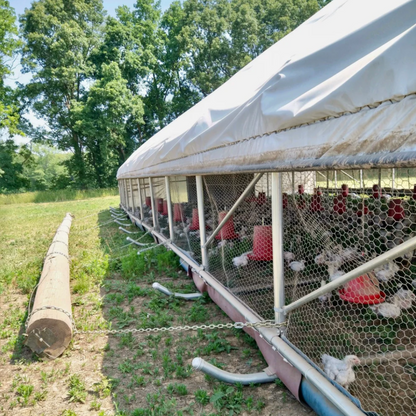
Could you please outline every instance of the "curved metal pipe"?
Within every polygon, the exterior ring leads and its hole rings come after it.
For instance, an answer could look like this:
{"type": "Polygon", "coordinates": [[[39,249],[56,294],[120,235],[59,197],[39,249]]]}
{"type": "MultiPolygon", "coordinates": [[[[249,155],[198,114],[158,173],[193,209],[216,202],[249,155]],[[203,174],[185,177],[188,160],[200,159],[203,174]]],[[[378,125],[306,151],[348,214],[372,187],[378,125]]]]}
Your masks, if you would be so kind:
{"type": "Polygon", "coordinates": [[[245,385],[273,382],[277,377],[275,374],[270,376],[263,371],[263,372],[248,374],[236,374],[225,371],[218,368],[199,357],[193,358],[192,364],[193,368],[201,371],[217,379],[228,383],[235,384],[239,383],[245,385]]]}
{"type": "Polygon", "coordinates": [[[127,227],[129,227],[133,224],[127,224],[119,222],[116,218],[115,220],[113,221],[119,225],[127,227]]]}
{"type": "Polygon", "coordinates": [[[140,233],[140,231],[133,232],[125,229],[124,228],[120,226],[119,229],[120,230],[128,234],[133,234],[140,233]]]}
{"type": "Polygon", "coordinates": [[[141,243],[129,237],[128,237],[125,239],[132,243],[138,246],[143,246],[145,247],[150,245],[154,243],[141,243]]]}
{"type": "Polygon", "coordinates": [[[179,298],[181,298],[187,300],[195,300],[201,298],[203,295],[200,293],[193,293],[189,294],[175,293],[172,292],[167,288],[160,284],[156,282],[155,281],[152,285],[153,288],[169,296],[173,296],[179,298]]]}

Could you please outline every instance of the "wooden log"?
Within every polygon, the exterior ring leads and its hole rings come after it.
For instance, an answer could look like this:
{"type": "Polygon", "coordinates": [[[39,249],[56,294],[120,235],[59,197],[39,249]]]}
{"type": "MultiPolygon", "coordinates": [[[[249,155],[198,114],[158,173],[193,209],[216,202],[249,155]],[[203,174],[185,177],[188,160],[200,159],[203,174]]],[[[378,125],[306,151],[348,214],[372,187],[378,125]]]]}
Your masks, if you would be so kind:
{"type": "Polygon", "coordinates": [[[69,233],[73,216],[67,213],[62,223],[58,228],[45,258],[43,267],[32,309],[28,317],[26,331],[27,337],[26,344],[37,354],[44,354],[51,358],[55,358],[62,354],[68,345],[72,337],[72,315],[70,291],[70,272],[68,248],[69,233]]]}

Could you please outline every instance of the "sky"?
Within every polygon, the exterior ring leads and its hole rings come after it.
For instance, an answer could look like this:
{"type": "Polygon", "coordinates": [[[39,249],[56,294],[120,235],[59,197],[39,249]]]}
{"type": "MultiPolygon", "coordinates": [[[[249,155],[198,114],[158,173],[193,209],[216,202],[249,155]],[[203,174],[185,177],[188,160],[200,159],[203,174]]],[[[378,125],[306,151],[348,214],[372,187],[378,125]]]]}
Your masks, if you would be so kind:
{"type": "MultiPolygon", "coordinates": [[[[104,8],[107,11],[108,15],[115,16],[115,12],[118,7],[125,5],[132,9],[137,0],[103,0],[104,8]]],[[[6,84],[14,86],[16,81],[24,84],[30,81],[30,74],[20,74],[20,65],[16,65],[13,75],[6,79],[6,84]]],[[[15,10],[17,16],[23,13],[25,9],[30,7],[33,0],[9,0],[10,4],[15,10]]],[[[30,113],[27,117],[32,123],[35,126],[43,126],[44,124],[43,120],[38,120],[34,114],[30,113]]],[[[29,142],[31,138],[18,136],[14,138],[17,144],[21,144],[29,142]]],[[[173,1],[174,0],[161,0],[161,5],[162,11],[166,10],[173,1]]],[[[19,58],[15,60],[18,62],[19,58]]]]}

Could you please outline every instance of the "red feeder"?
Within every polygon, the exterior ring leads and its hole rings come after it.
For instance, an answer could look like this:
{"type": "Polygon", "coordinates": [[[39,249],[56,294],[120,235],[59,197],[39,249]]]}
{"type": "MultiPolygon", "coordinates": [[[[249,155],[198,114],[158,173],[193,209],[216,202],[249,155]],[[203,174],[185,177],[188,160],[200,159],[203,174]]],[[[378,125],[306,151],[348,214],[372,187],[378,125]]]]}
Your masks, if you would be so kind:
{"type": "Polygon", "coordinates": [[[160,213],[164,212],[163,211],[163,198],[157,198],[157,211],[160,213]]]}
{"type": "Polygon", "coordinates": [[[190,227],[191,232],[192,231],[199,230],[199,219],[198,208],[194,208],[193,211],[192,223],[190,227]]]}
{"type": "Polygon", "coordinates": [[[379,187],[377,184],[374,184],[372,188],[372,194],[373,198],[378,199],[380,198],[380,194],[379,187]]]}
{"type": "Polygon", "coordinates": [[[167,201],[165,200],[163,200],[163,208],[162,215],[167,216],[168,214],[168,208],[167,201]]]}
{"type": "Polygon", "coordinates": [[[301,184],[299,185],[298,186],[298,192],[300,195],[304,194],[304,186],[305,185],[301,184]]]}
{"type": "Polygon", "coordinates": [[[379,283],[375,277],[370,277],[367,273],[347,283],[344,288],[338,291],[340,298],[351,303],[363,304],[368,305],[378,304],[384,302],[386,297],[384,292],[380,291],[379,287],[379,283]]]}
{"type": "Polygon", "coordinates": [[[335,197],[333,201],[333,211],[339,214],[344,214],[342,213],[346,212],[346,199],[343,195],[339,195],[335,197]]]}
{"type": "MultiPolygon", "coordinates": [[[[224,240],[235,239],[239,237],[235,232],[233,220],[233,216],[231,216],[227,222],[224,225],[215,238],[219,240],[224,239],[224,240]]],[[[219,213],[219,217],[218,218],[220,224],[227,214],[227,211],[223,211],[219,213]]]]}
{"type": "Polygon", "coordinates": [[[341,188],[342,190],[342,195],[343,197],[347,197],[349,193],[349,189],[347,184],[343,184],[341,188]]]}
{"type": "Polygon", "coordinates": [[[150,196],[146,196],[146,200],[145,203],[147,207],[151,208],[151,198],[150,196]]]}
{"type": "Polygon", "coordinates": [[[322,198],[320,194],[316,193],[316,194],[312,196],[310,207],[311,211],[315,212],[324,211],[324,207],[322,205],[322,198]]]}
{"type": "Polygon", "coordinates": [[[361,217],[363,215],[367,215],[369,211],[368,207],[366,206],[364,202],[362,202],[358,204],[358,207],[357,216],[361,217]]]}
{"type": "Polygon", "coordinates": [[[185,216],[182,207],[180,203],[175,203],[174,206],[174,221],[177,222],[181,222],[185,221],[185,216]]]}
{"type": "Polygon", "coordinates": [[[254,226],[253,253],[247,256],[250,260],[261,261],[272,261],[273,259],[272,231],[272,225],[268,225],[264,226],[254,226]]]}
{"type": "Polygon", "coordinates": [[[405,214],[404,209],[402,205],[402,200],[400,199],[391,199],[389,202],[388,216],[392,218],[397,221],[398,221],[405,218],[405,214]]]}
{"type": "Polygon", "coordinates": [[[416,200],[416,185],[414,185],[412,196],[413,199],[416,200]]]}
{"type": "Polygon", "coordinates": [[[266,201],[266,193],[264,192],[259,192],[258,195],[257,200],[257,204],[259,205],[263,205],[266,201]]]}
{"type": "Polygon", "coordinates": [[[287,208],[288,204],[288,198],[287,193],[283,193],[282,196],[282,200],[283,208],[287,208]]]}

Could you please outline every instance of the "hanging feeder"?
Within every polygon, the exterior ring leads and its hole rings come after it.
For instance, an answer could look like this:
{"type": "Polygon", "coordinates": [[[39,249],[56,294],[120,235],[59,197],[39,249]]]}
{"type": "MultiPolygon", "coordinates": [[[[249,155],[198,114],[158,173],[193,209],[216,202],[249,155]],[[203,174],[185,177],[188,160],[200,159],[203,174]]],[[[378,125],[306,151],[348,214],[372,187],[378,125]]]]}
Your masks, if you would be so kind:
{"type": "Polygon", "coordinates": [[[339,195],[335,197],[333,201],[333,211],[339,214],[342,214],[346,212],[346,199],[343,195],[339,195]]]}
{"type": "Polygon", "coordinates": [[[181,222],[185,221],[185,216],[183,210],[183,209],[180,203],[175,203],[174,206],[174,221],[177,222],[181,222]]]}
{"type": "Polygon", "coordinates": [[[340,298],[348,302],[357,304],[370,305],[378,304],[384,302],[386,297],[385,293],[381,291],[380,292],[379,283],[376,277],[371,274],[365,274],[347,283],[343,288],[338,291],[340,298]]]}
{"type": "Polygon", "coordinates": [[[147,207],[151,208],[151,198],[150,196],[146,196],[146,198],[145,203],[147,207]]]}
{"type": "MultiPolygon", "coordinates": [[[[218,240],[226,240],[235,239],[239,237],[235,232],[233,220],[233,216],[231,215],[229,219],[223,226],[219,232],[215,237],[218,240]]],[[[218,220],[220,224],[223,219],[224,219],[228,212],[227,211],[223,211],[219,213],[218,220]]]]}
{"type": "Polygon", "coordinates": [[[347,184],[342,184],[341,188],[342,192],[342,196],[345,197],[347,197],[349,193],[349,188],[347,184]]]}
{"type": "Polygon", "coordinates": [[[310,208],[312,212],[317,212],[324,211],[324,207],[322,205],[322,193],[320,189],[319,188],[315,188],[314,191],[314,195],[312,195],[311,204],[310,203],[310,208]]]}
{"type": "Polygon", "coordinates": [[[374,184],[372,188],[372,197],[375,199],[379,199],[380,197],[380,193],[379,186],[376,184],[374,184]]]}
{"type": "Polygon", "coordinates": [[[412,195],[412,199],[415,200],[416,200],[416,186],[415,184],[413,190],[412,195]]]}
{"type": "Polygon", "coordinates": [[[365,202],[360,202],[357,207],[358,207],[357,216],[360,217],[369,213],[369,209],[365,204],[365,202]]]}
{"type": "Polygon", "coordinates": [[[157,210],[159,213],[163,213],[163,198],[157,198],[157,210]]]}
{"type": "Polygon", "coordinates": [[[259,192],[258,195],[257,200],[257,204],[260,205],[264,205],[262,204],[266,203],[266,193],[264,192],[259,192]]]}
{"type": "Polygon", "coordinates": [[[392,218],[397,221],[401,220],[405,218],[405,213],[404,209],[402,205],[403,200],[399,199],[391,199],[389,202],[388,216],[392,218]]]}
{"type": "Polygon", "coordinates": [[[168,214],[168,207],[167,200],[163,200],[163,209],[162,214],[163,216],[167,216],[168,214]]]}
{"type": "Polygon", "coordinates": [[[288,197],[287,193],[283,193],[282,196],[282,202],[283,208],[287,208],[288,204],[288,197]]]}
{"type": "Polygon", "coordinates": [[[253,253],[248,255],[249,260],[262,261],[272,261],[273,259],[272,231],[272,225],[264,225],[260,226],[254,226],[253,247],[253,253]]]}

